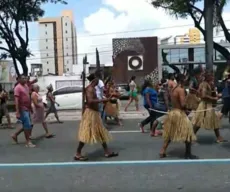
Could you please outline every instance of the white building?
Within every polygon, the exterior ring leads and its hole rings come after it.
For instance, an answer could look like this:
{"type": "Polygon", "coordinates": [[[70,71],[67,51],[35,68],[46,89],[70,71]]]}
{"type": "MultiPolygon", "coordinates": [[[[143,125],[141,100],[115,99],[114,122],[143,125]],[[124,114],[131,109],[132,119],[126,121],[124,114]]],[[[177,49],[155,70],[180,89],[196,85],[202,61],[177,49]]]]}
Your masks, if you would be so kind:
{"type": "Polygon", "coordinates": [[[56,18],[43,18],[39,20],[39,45],[40,49],[43,75],[52,74],[59,75],[63,75],[63,73],[73,73],[73,65],[77,63],[77,40],[76,29],[74,25],[74,19],[72,11],[67,11],[62,12],[61,16],[56,18]]]}

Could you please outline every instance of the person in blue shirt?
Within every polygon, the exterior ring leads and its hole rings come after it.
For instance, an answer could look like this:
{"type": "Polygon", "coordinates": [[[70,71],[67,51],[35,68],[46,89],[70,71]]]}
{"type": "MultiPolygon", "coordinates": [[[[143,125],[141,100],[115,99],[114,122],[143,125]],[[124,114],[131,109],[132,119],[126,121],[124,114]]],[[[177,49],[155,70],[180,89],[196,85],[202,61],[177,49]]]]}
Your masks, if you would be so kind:
{"type": "MultiPolygon", "coordinates": [[[[225,116],[229,115],[230,109],[230,75],[227,76],[229,77],[225,80],[224,84],[225,82],[225,86],[222,92],[223,108],[222,106],[221,115],[221,119],[223,115],[224,116],[225,116]]],[[[229,117],[229,121],[230,123],[230,119],[229,117]]]]}
{"type": "Polygon", "coordinates": [[[154,111],[150,110],[150,108],[154,108],[158,101],[158,94],[156,90],[154,89],[152,84],[149,80],[145,80],[144,84],[143,85],[141,90],[141,94],[143,97],[143,101],[144,107],[148,110],[149,114],[149,116],[140,123],[139,124],[140,128],[143,134],[144,132],[144,126],[150,123],[151,128],[156,118],[156,113],[154,111]]]}

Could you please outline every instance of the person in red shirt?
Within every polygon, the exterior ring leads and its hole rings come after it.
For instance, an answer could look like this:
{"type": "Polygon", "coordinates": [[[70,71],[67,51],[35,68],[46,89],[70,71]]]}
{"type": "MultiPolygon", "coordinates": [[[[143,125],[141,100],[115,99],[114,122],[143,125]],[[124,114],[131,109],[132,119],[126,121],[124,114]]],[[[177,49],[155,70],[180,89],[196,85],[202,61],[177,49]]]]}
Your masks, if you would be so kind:
{"type": "MultiPolygon", "coordinates": [[[[33,145],[30,139],[30,137],[32,129],[30,114],[31,110],[31,100],[29,92],[29,88],[27,84],[27,78],[25,75],[21,75],[18,79],[18,83],[14,89],[15,104],[16,110],[16,118],[22,123],[23,129],[25,135],[26,143],[26,147],[35,147],[35,145],[33,145]]],[[[18,135],[23,131],[21,129],[15,133],[12,137],[15,142],[17,143],[17,139],[18,135]]]]}

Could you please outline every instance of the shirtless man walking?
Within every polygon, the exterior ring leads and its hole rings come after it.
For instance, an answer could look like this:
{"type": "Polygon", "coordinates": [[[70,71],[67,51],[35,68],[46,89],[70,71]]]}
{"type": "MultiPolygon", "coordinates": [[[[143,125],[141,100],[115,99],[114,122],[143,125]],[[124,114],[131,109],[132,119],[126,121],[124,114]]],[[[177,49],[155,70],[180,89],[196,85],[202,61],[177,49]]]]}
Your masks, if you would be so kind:
{"type": "Polygon", "coordinates": [[[173,89],[174,88],[176,87],[177,83],[175,81],[174,74],[172,73],[170,73],[168,77],[168,84],[167,82],[169,91],[170,94],[173,89]]]}
{"type": "Polygon", "coordinates": [[[163,137],[164,141],[164,143],[160,153],[160,157],[162,158],[166,157],[166,151],[170,142],[184,142],[185,144],[185,159],[195,159],[198,157],[191,154],[191,145],[192,141],[196,140],[196,137],[193,131],[193,126],[189,119],[188,118],[185,112],[185,92],[184,85],[185,77],[183,74],[179,74],[178,77],[177,82],[177,86],[172,89],[171,98],[171,100],[173,108],[168,114],[168,115],[165,120],[163,137]]]}
{"type": "Polygon", "coordinates": [[[103,125],[100,112],[99,110],[99,106],[97,106],[101,103],[104,103],[109,101],[109,99],[98,99],[96,93],[95,88],[98,84],[98,78],[96,78],[92,73],[88,78],[89,82],[90,80],[90,85],[87,86],[85,90],[86,96],[86,107],[83,114],[78,133],[78,140],[79,142],[76,154],[73,158],[77,161],[84,161],[88,160],[88,158],[84,156],[83,156],[81,152],[85,144],[94,144],[98,143],[102,144],[102,146],[104,150],[104,154],[105,158],[109,158],[118,156],[118,153],[112,152],[108,149],[107,142],[111,141],[111,136],[108,131],[103,125]]]}

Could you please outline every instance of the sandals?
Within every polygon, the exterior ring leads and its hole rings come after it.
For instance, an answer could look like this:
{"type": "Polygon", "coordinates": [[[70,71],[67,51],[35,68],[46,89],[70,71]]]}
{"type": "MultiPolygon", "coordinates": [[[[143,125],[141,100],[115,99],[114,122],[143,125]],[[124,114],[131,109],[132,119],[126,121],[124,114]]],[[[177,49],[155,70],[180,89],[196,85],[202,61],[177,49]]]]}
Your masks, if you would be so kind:
{"type": "Polygon", "coordinates": [[[18,144],[18,140],[17,136],[13,135],[11,137],[15,143],[16,144],[18,144]]]}
{"type": "MultiPolygon", "coordinates": [[[[86,161],[89,159],[85,156],[74,156],[74,160],[77,161],[86,161]]],[[[108,158],[117,157],[118,155],[118,153],[113,152],[111,153],[105,154],[105,157],[108,158]]]]}
{"type": "Polygon", "coordinates": [[[159,154],[160,158],[166,158],[168,156],[164,153],[161,153],[159,154]]]}
{"type": "Polygon", "coordinates": [[[229,141],[227,140],[223,140],[225,139],[221,140],[216,140],[216,143],[220,144],[223,143],[227,143],[229,141]]]}
{"type": "Polygon", "coordinates": [[[116,157],[120,154],[113,152],[111,153],[105,154],[105,158],[109,158],[116,157]]]}
{"type": "Polygon", "coordinates": [[[74,160],[77,161],[87,161],[89,159],[87,157],[83,156],[74,156],[74,160]]]}
{"type": "Polygon", "coordinates": [[[50,139],[50,138],[54,138],[56,136],[53,134],[48,134],[50,135],[46,135],[45,138],[50,139]]]}
{"type": "Polygon", "coordinates": [[[37,146],[32,143],[29,143],[25,145],[27,148],[35,148],[37,146]]]}
{"type": "Polygon", "coordinates": [[[141,123],[138,123],[139,128],[141,132],[141,133],[145,133],[144,126],[141,125],[141,123]]]}
{"type": "Polygon", "coordinates": [[[150,135],[152,137],[158,137],[163,135],[164,134],[160,131],[156,130],[157,131],[153,132],[151,130],[150,135]]]}

